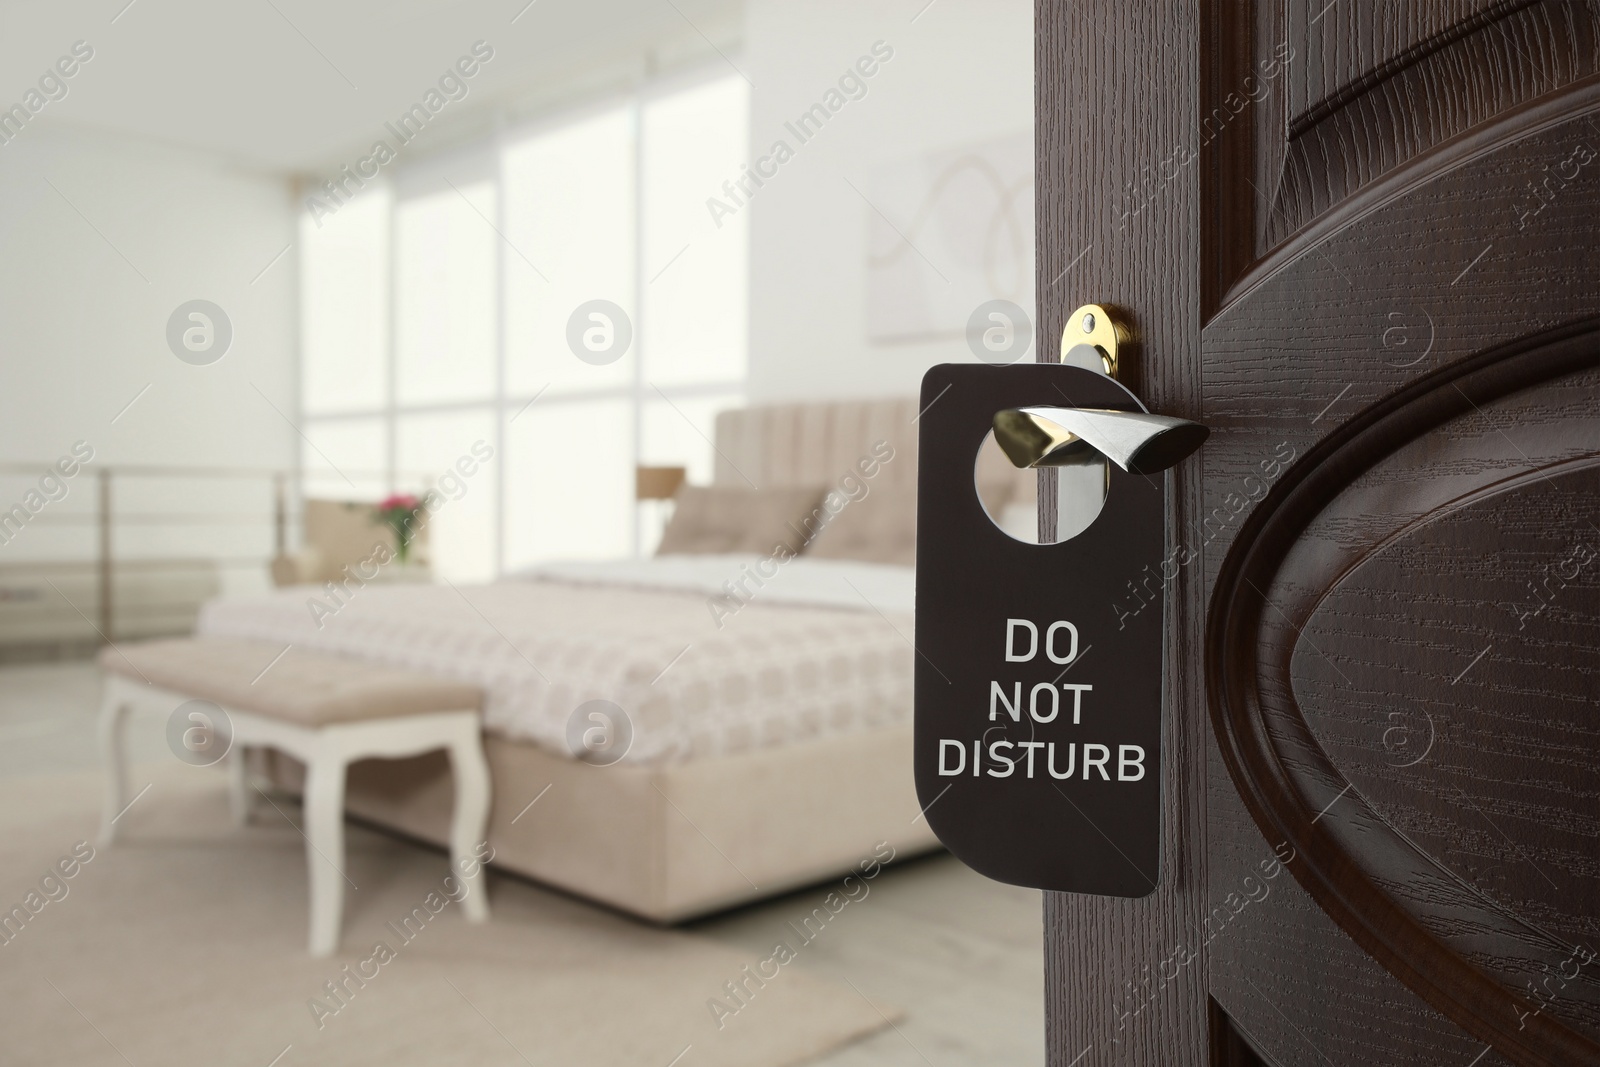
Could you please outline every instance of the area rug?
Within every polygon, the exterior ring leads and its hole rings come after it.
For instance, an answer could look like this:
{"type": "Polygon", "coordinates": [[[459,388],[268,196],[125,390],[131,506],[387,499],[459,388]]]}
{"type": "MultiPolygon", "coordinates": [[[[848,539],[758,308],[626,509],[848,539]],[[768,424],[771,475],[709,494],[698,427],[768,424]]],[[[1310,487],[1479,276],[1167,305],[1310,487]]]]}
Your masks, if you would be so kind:
{"type": "Polygon", "coordinates": [[[0,782],[0,917],[11,915],[0,937],[0,1013],[4,1062],[35,1065],[204,1065],[210,1067],[481,1064],[658,1067],[776,1067],[803,1062],[888,1025],[899,1013],[854,991],[784,969],[760,987],[744,976],[758,961],[690,934],[654,928],[512,878],[491,877],[491,922],[468,925],[454,903],[431,912],[447,863],[440,852],[353,826],[347,828],[347,897],[341,948],[328,960],[308,956],[306,858],[294,803],[278,798],[276,810],[263,799],[250,827],[231,826],[222,774],[173,763],[135,769],[134,790],[151,785],[119,821],[120,841],[105,849],[94,843],[100,782],[95,775],[41,777],[0,782]],[[712,1015],[710,999],[732,1006],[726,983],[742,981],[748,993],[736,1014],[712,1015]]]}

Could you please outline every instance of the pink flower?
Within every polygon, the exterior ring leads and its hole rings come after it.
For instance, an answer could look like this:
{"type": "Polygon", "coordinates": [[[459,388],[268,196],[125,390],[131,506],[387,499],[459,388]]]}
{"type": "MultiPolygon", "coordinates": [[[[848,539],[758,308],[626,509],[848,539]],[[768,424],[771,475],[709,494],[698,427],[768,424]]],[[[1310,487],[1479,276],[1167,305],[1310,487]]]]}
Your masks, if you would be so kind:
{"type": "Polygon", "coordinates": [[[374,521],[387,525],[393,530],[396,541],[396,556],[402,563],[407,561],[411,543],[416,536],[418,523],[427,519],[422,502],[416,495],[404,493],[394,493],[380,501],[373,509],[374,521]]]}
{"type": "Polygon", "coordinates": [[[421,503],[415,495],[402,493],[395,493],[385,498],[376,505],[376,510],[381,512],[395,510],[415,511],[421,503]]]}

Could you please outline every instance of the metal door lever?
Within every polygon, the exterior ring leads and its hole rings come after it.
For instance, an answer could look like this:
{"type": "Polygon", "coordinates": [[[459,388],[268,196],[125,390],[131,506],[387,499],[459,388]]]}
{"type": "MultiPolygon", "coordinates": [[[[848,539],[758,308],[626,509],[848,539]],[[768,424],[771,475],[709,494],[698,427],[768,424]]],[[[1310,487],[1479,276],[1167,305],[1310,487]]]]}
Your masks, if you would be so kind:
{"type": "MultiPolygon", "coordinates": [[[[1192,421],[1149,414],[1143,411],[1047,406],[1033,406],[1002,410],[993,416],[994,439],[1017,468],[1077,467],[1101,464],[1107,458],[1129,473],[1147,475],[1166,470],[1196,450],[1208,438],[1209,430],[1192,421]]],[[[1116,377],[1121,365],[1119,348],[1132,338],[1127,325],[1102,305],[1087,304],[1070,314],[1062,336],[1060,362],[1116,377]]]]}
{"type": "Polygon", "coordinates": [[[1055,467],[1081,463],[1092,449],[1131,473],[1145,475],[1168,469],[1196,450],[1210,434],[1204,426],[1187,420],[1139,412],[1038,406],[1003,410],[995,414],[993,423],[996,441],[1014,465],[1020,468],[1055,467]]]}

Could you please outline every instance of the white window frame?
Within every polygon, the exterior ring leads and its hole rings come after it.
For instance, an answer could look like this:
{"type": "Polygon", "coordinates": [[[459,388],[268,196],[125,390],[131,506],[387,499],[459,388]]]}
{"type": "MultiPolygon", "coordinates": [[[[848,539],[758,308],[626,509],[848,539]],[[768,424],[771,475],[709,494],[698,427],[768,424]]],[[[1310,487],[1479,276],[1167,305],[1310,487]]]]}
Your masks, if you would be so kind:
{"type": "MultiPolygon", "coordinates": [[[[390,492],[399,491],[402,472],[396,468],[398,424],[402,417],[453,412],[488,412],[493,415],[494,478],[492,572],[496,579],[505,573],[507,519],[505,506],[507,465],[504,461],[508,420],[536,398],[541,406],[622,398],[630,402],[634,467],[647,459],[642,453],[645,403],[723,397],[742,404],[749,376],[657,389],[646,380],[646,292],[651,267],[643,261],[645,184],[642,116],[649,103],[729,76],[727,65],[720,62],[647,79],[627,89],[602,94],[502,128],[488,138],[429,155],[402,167],[387,182],[391,192],[386,220],[388,325],[384,358],[387,379],[383,406],[365,409],[320,410],[314,415],[301,414],[302,428],[319,423],[374,419],[381,422],[385,455],[384,481],[390,492]],[[628,109],[633,172],[633,376],[631,384],[548,394],[507,394],[507,255],[516,255],[506,241],[505,148],[508,142],[519,141],[619,107],[628,109]],[[429,403],[399,403],[397,395],[396,211],[407,198],[427,194],[419,190],[402,192],[407,172],[447,166],[450,158],[470,158],[475,155],[492,160],[486,179],[494,183],[496,250],[493,264],[495,294],[494,391],[487,399],[429,403]]],[[[641,553],[645,514],[638,501],[633,499],[630,538],[633,556],[641,553]]],[[[307,469],[309,440],[301,435],[300,471],[307,469]]],[[[710,428],[696,428],[709,440],[710,428]]]]}

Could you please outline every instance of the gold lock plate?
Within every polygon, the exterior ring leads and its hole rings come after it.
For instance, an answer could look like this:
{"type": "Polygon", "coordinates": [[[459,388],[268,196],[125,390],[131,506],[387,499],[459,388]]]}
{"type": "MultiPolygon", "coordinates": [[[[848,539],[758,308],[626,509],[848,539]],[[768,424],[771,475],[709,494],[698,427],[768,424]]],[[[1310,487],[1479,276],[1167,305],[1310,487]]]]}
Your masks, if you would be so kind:
{"type": "Polygon", "coordinates": [[[1075,310],[1068,318],[1064,327],[1060,351],[1060,362],[1117,377],[1119,362],[1119,347],[1131,341],[1131,333],[1120,320],[1103,306],[1096,304],[1086,304],[1075,310]]]}

